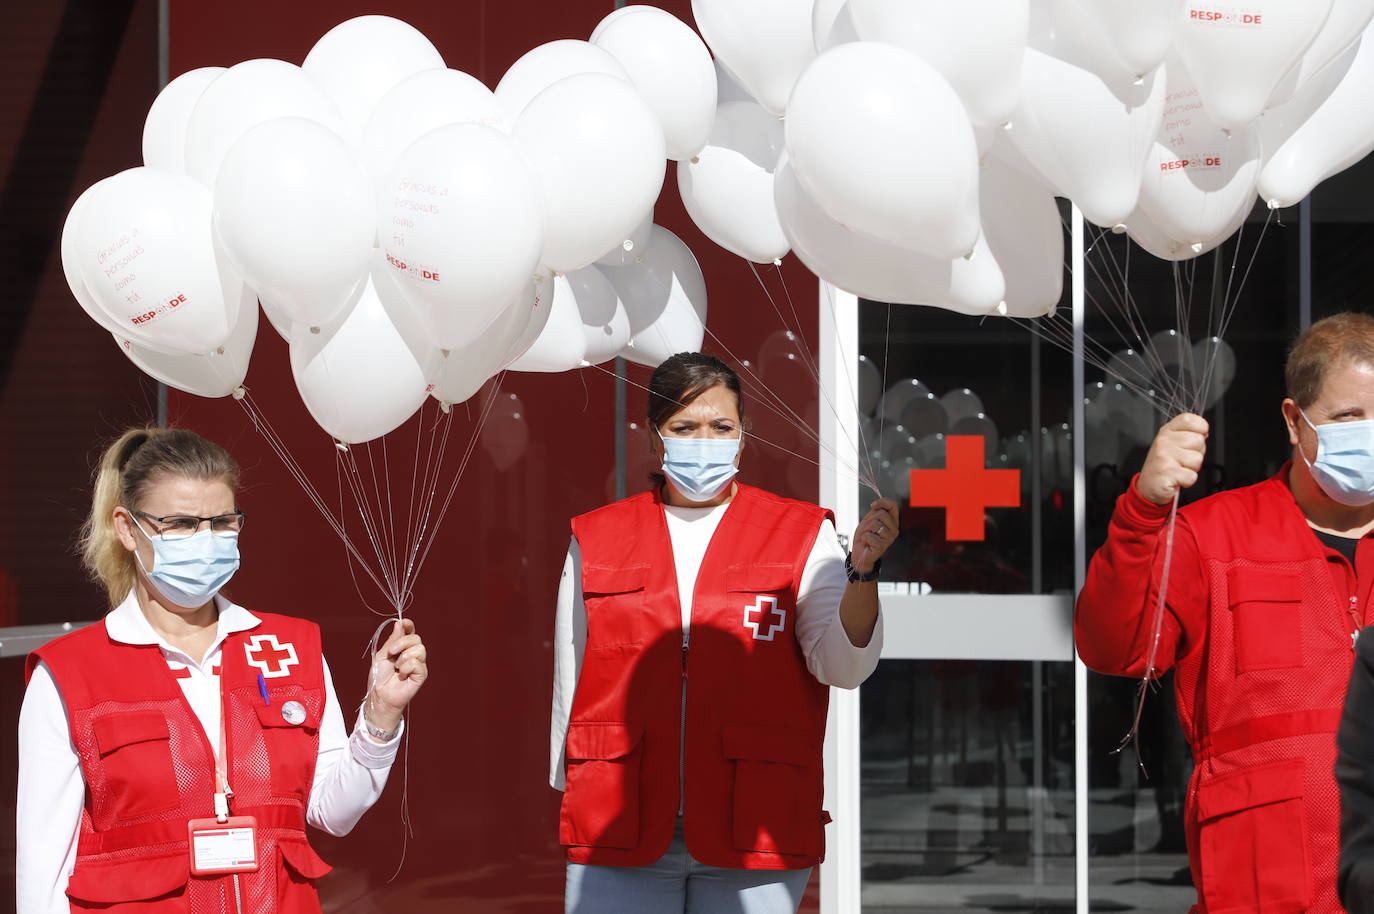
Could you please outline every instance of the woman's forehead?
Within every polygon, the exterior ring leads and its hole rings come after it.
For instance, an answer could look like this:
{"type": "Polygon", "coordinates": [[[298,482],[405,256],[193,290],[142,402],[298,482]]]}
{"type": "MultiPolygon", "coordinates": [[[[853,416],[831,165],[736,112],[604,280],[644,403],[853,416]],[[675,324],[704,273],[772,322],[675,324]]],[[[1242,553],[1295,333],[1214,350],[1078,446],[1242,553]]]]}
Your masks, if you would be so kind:
{"type": "Polygon", "coordinates": [[[717,385],[704,391],[689,403],[679,409],[673,414],[673,418],[717,418],[721,417],[738,418],[737,400],[733,393],[723,386],[717,385]]]}

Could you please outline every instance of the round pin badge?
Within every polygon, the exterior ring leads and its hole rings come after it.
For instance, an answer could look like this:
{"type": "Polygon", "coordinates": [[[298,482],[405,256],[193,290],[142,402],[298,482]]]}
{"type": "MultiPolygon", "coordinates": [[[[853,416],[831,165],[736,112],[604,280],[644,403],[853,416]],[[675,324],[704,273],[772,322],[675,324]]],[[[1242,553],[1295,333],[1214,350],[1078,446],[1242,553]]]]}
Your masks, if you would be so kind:
{"type": "Polygon", "coordinates": [[[306,711],[302,703],[298,701],[292,700],[283,703],[281,712],[283,720],[289,724],[294,726],[298,726],[305,722],[307,716],[306,711]]]}

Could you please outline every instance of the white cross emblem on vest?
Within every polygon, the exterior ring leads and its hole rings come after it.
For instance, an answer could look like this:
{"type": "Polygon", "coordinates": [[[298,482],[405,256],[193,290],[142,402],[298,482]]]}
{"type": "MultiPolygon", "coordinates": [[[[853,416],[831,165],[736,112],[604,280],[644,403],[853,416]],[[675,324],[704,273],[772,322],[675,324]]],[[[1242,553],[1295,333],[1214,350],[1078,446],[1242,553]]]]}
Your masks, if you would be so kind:
{"type": "Polygon", "coordinates": [[[753,606],[745,606],[743,624],[753,630],[753,639],[773,642],[775,634],[785,629],[786,611],[778,606],[778,597],[766,595],[758,595],[753,606]],[[773,620],[768,623],[766,634],[762,629],[765,618],[770,615],[773,620]]]}
{"type": "Polygon", "coordinates": [[[298,665],[299,661],[293,643],[279,644],[275,635],[250,635],[249,644],[245,645],[247,662],[260,671],[264,678],[275,678],[287,676],[291,665],[298,665]]]}

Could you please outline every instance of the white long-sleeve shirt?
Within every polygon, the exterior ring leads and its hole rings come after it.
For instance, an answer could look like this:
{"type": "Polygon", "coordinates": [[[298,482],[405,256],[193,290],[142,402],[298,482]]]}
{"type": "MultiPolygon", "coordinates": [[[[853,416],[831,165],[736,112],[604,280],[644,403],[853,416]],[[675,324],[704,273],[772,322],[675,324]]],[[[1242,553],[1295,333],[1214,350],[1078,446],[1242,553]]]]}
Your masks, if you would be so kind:
{"type": "MultiPolygon", "coordinates": [[[[39,663],[26,690],[20,714],[16,881],[17,914],[68,914],[71,906],[64,892],[75,864],[85,789],[79,758],[72,742],[64,700],[47,666],[39,663]]],[[[324,665],[326,701],[320,727],[319,750],[306,816],[311,825],[334,835],[347,834],[381,794],[399,746],[399,734],[383,744],[372,739],[363,726],[361,712],[350,737],[345,733],[343,717],[328,668],[324,665]]],[[[109,637],[126,644],[157,644],[213,748],[220,746],[221,708],[219,670],[223,640],[230,634],[255,628],[261,621],[245,609],[217,596],[219,614],[215,639],[200,663],[167,643],[155,633],[132,594],[105,617],[109,637]]]]}
{"type": "MultiPolygon", "coordinates": [[[[881,612],[869,643],[862,647],[854,646],[844,630],[838,610],[848,581],[844,569],[845,556],[832,521],[823,521],[799,582],[794,632],[812,675],[822,683],[848,689],[857,688],[877,667],[883,639],[881,612]]],[[[570,542],[557,597],[554,645],[555,664],[550,737],[550,785],[562,791],[564,784],[564,759],[566,736],[586,643],[587,619],[583,596],[580,547],[575,537],[570,542]]],[[[709,543],[729,504],[704,508],[664,507],[676,571],[684,635],[690,634],[692,599],[696,578],[709,543]]]]}

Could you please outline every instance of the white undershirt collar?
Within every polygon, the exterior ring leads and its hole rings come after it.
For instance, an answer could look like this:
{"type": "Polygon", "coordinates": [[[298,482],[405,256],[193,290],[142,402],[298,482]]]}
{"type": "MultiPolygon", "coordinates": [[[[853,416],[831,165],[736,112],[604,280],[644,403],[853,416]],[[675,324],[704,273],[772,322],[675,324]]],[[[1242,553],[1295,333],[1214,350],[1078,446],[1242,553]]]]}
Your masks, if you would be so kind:
{"type": "MultiPolygon", "coordinates": [[[[127,598],[105,616],[106,629],[110,638],[118,642],[133,645],[157,645],[166,653],[184,657],[183,652],[169,644],[157,634],[140,609],[135,593],[131,591],[127,598]]],[[[229,634],[252,629],[260,624],[261,620],[246,609],[231,602],[219,594],[214,597],[218,614],[216,636],[204,659],[208,660],[216,654],[222,642],[229,634]]]]}

